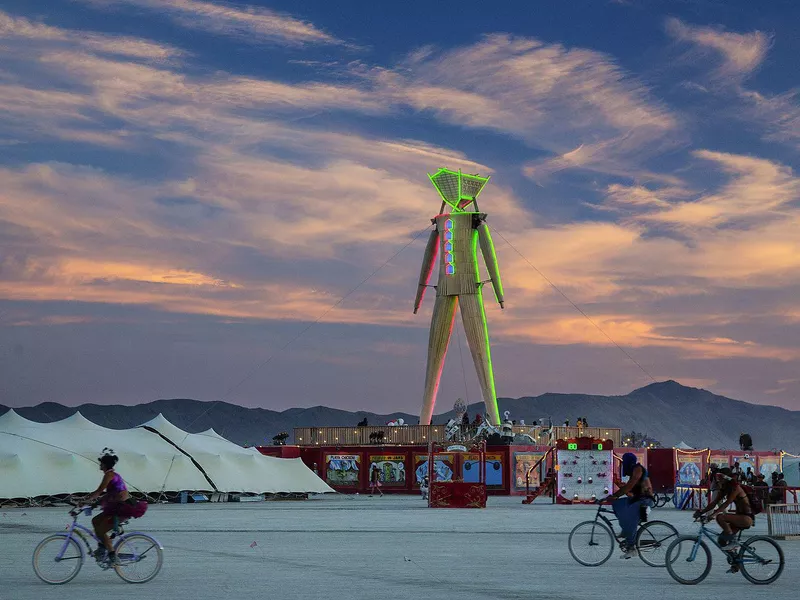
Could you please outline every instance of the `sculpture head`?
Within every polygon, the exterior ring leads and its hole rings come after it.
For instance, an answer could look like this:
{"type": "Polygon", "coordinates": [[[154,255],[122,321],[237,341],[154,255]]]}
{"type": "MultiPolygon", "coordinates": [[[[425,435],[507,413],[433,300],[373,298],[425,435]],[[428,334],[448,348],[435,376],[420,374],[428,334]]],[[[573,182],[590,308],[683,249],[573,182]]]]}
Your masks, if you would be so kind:
{"type": "Polygon", "coordinates": [[[475,204],[474,211],[478,211],[476,199],[490,178],[471,174],[465,174],[460,171],[454,171],[441,167],[434,175],[428,175],[443,201],[442,212],[447,205],[450,212],[467,212],[467,207],[471,204],[475,204]]]}

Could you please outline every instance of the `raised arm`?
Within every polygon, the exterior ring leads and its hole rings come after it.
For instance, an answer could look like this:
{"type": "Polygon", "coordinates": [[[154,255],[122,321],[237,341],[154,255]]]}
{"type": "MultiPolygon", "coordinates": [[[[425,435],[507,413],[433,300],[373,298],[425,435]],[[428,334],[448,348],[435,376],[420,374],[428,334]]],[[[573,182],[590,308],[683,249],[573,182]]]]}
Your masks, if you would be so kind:
{"type": "Polygon", "coordinates": [[[479,225],[477,229],[479,237],[479,241],[481,249],[489,274],[494,290],[496,298],[501,307],[504,308],[504,298],[502,284],[494,246],[488,226],[484,222],[479,225]]]}
{"type": "Polygon", "coordinates": [[[414,314],[417,313],[423,299],[425,291],[427,288],[438,253],[439,241],[439,232],[435,228],[430,234],[423,259],[415,301],[414,308],[414,314]]]}

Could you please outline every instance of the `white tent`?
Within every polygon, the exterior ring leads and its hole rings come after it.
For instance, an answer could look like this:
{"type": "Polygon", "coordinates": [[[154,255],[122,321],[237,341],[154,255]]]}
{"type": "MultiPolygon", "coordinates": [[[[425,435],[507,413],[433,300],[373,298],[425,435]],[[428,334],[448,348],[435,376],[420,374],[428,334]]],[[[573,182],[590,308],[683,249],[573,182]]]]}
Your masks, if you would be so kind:
{"type": "Polygon", "coordinates": [[[212,430],[197,434],[190,434],[176,427],[160,415],[141,426],[153,429],[196,460],[201,466],[218,491],[225,492],[235,491],[260,493],[264,492],[278,493],[299,485],[302,490],[312,489],[317,490],[321,483],[326,489],[319,491],[334,491],[302,463],[301,459],[286,459],[264,456],[254,448],[244,448],[231,443],[212,430]]]}
{"type": "Polygon", "coordinates": [[[130,490],[151,493],[182,491],[261,492],[277,493],[281,492],[318,493],[334,491],[297,459],[280,459],[263,456],[254,449],[245,449],[224,439],[213,431],[200,434],[189,434],[172,425],[161,414],[144,426],[125,430],[108,429],[90,422],[79,413],[58,422],[40,423],[30,421],[10,410],[0,417],[0,498],[26,498],[93,491],[101,480],[97,459],[104,447],[112,448],[120,459],[118,469],[130,490]],[[214,476],[222,483],[216,484],[214,476]]]}
{"type": "Polygon", "coordinates": [[[694,448],[690,446],[683,441],[681,441],[678,445],[674,446],[674,448],[682,450],[694,450],[694,448]]]}

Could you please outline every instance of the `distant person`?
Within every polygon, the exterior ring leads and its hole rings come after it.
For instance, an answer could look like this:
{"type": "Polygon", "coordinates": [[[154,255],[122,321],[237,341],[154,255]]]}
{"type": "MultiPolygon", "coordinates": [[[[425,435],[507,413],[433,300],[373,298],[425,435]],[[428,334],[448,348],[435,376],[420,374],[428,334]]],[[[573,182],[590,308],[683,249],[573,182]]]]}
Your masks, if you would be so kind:
{"type": "Polygon", "coordinates": [[[769,501],[769,485],[766,481],[765,474],[759,474],[753,483],[754,492],[760,499],[763,504],[767,504],[769,501]]]}
{"type": "Polygon", "coordinates": [[[635,540],[641,516],[641,509],[652,505],[652,487],[646,468],[639,463],[635,454],[629,452],[622,455],[622,477],[629,477],[628,481],[613,494],[609,495],[604,501],[612,501],[612,507],[625,537],[621,559],[629,559],[636,555],[635,540]]]}
{"type": "Polygon", "coordinates": [[[470,422],[468,413],[465,412],[462,419],[462,426],[465,430],[469,428],[470,422]]]}
{"type": "Polygon", "coordinates": [[[428,475],[425,475],[422,480],[420,486],[420,490],[422,497],[422,499],[427,500],[429,495],[430,480],[428,475]]]}
{"type": "Polygon", "coordinates": [[[114,519],[122,520],[133,518],[139,518],[144,515],[148,507],[147,502],[136,500],[130,496],[125,483],[121,476],[115,472],[115,466],[119,459],[110,448],[104,448],[101,456],[98,460],[100,469],[104,474],[98,489],[85,498],[85,502],[89,505],[100,497],[101,501],[102,512],[92,519],[94,530],[101,542],[94,554],[95,558],[101,560],[106,553],[109,564],[116,564],[116,559],[114,549],[108,534],[114,527],[114,519]]]}
{"type": "Polygon", "coordinates": [[[783,473],[774,473],[775,478],[772,489],[770,493],[770,502],[773,504],[779,504],[785,502],[785,492],[787,485],[783,473]]]}
{"type": "Polygon", "coordinates": [[[736,532],[752,527],[754,520],[754,515],[747,495],[740,485],[731,468],[722,468],[715,475],[720,487],[709,504],[705,509],[695,511],[694,517],[698,518],[711,511],[711,517],[715,516],[717,522],[723,530],[718,539],[720,546],[725,547],[735,539],[736,532]],[[731,504],[735,504],[735,513],[729,513],[725,512],[731,504]]]}
{"type": "Polygon", "coordinates": [[[742,480],[743,472],[739,462],[735,461],[733,466],[732,471],[733,476],[739,481],[741,481],[742,480]]]}
{"type": "Polygon", "coordinates": [[[753,484],[755,480],[755,477],[753,471],[751,467],[747,467],[746,472],[744,476],[744,481],[749,484],[753,484]]]}
{"type": "Polygon", "coordinates": [[[369,496],[372,497],[376,489],[381,498],[384,495],[381,489],[380,474],[380,470],[377,465],[373,464],[372,469],[370,475],[370,491],[369,496]]]}

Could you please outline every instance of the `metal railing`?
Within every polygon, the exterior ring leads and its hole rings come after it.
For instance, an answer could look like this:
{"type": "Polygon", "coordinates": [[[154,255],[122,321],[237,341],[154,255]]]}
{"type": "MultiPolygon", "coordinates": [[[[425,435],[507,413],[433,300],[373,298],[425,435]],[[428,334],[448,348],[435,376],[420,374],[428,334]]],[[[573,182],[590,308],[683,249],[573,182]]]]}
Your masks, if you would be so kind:
{"type": "Polygon", "coordinates": [[[768,535],[778,539],[800,539],[800,504],[771,504],[767,506],[768,530],[768,535]]]}
{"type": "MultiPolygon", "coordinates": [[[[446,427],[442,425],[412,425],[404,426],[375,425],[369,426],[334,427],[302,427],[294,429],[294,444],[302,446],[395,445],[426,445],[430,442],[446,442],[446,427]]],[[[553,445],[557,439],[575,438],[581,436],[612,440],[615,448],[621,446],[621,428],[593,427],[583,428],[558,426],[551,429],[538,426],[516,426],[512,428],[515,434],[529,434],[533,439],[535,444],[546,445],[553,445]]],[[[472,423],[469,427],[462,428],[462,434],[472,435],[478,427],[472,423]]]]}

